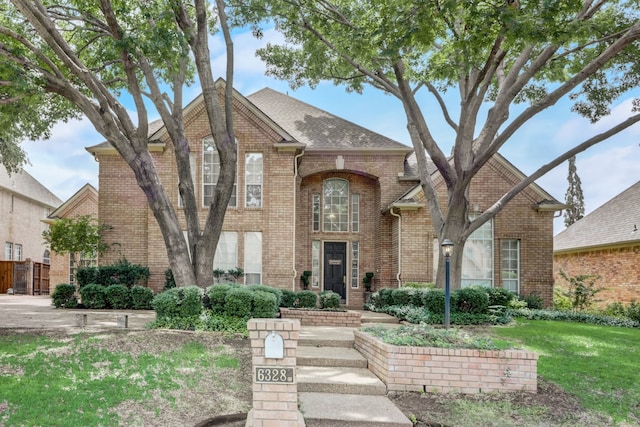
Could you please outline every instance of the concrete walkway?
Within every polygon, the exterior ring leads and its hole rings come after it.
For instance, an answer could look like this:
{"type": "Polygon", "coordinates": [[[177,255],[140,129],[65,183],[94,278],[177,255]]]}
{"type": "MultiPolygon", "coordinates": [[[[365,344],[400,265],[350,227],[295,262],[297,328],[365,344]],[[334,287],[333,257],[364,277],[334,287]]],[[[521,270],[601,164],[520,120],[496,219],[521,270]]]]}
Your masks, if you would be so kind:
{"type": "Polygon", "coordinates": [[[25,329],[51,329],[62,328],[78,332],[82,330],[76,326],[76,313],[88,313],[86,329],[117,329],[117,313],[129,313],[129,329],[145,329],[145,325],[155,319],[155,312],[147,310],[84,310],[56,309],[52,304],[50,296],[29,296],[0,294],[0,328],[25,329]]]}

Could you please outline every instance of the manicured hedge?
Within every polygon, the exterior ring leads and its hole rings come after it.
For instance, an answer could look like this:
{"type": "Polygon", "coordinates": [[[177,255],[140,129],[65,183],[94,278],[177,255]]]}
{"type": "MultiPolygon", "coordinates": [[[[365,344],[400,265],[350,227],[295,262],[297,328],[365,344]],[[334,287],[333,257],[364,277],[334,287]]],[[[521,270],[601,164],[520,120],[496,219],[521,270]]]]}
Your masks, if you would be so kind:
{"type": "Polygon", "coordinates": [[[51,296],[53,305],[57,308],[77,308],[78,302],[75,293],[76,289],[74,285],[70,284],[58,284],[55,289],[51,296]]]}
{"type": "Polygon", "coordinates": [[[89,284],[79,289],[82,304],[85,308],[92,309],[102,309],[107,307],[107,301],[106,296],[105,289],[102,285],[96,284],[89,284]]]}
{"type": "Polygon", "coordinates": [[[158,318],[167,317],[186,317],[199,316],[202,312],[203,308],[202,299],[202,291],[199,287],[193,286],[170,289],[155,296],[151,304],[158,318]]]}

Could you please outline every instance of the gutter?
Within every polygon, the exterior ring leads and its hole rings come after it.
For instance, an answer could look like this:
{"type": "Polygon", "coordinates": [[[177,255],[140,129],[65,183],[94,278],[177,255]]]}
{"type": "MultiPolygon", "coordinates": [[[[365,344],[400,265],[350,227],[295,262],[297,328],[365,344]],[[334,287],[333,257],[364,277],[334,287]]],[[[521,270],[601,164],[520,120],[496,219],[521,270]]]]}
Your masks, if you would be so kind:
{"type": "Polygon", "coordinates": [[[296,217],[297,213],[296,211],[297,201],[296,197],[297,191],[297,179],[299,171],[298,168],[298,159],[302,157],[305,153],[304,148],[303,148],[301,153],[294,157],[294,166],[293,189],[293,221],[292,219],[293,236],[292,240],[293,244],[292,268],[293,272],[292,287],[292,291],[295,292],[296,288],[296,281],[298,274],[296,268],[296,259],[295,255],[296,251],[296,217]]]}

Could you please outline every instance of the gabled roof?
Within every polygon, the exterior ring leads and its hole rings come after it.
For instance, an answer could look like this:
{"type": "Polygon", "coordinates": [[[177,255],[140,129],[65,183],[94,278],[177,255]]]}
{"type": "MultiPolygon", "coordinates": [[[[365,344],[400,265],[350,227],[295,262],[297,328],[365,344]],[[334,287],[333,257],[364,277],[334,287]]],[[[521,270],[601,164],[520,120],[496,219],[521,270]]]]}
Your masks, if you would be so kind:
{"type": "Polygon", "coordinates": [[[60,218],[66,217],[68,212],[74,208],[80,203],[88,197],[93,199],[97,206],[98,198],[98,191],[90,184],[88,183],[81,187],[78,191],[51,213],[48,217],[48,219],[53,220],[60,218]]]}
{"type": "Polygon", "coordinates": [[[269,88],[265,88],[251,95],[246,98],[257,107],[267,116],[293,136],[297,141],[306,144],[306,151],[321,150],[374,150],[386,151],[390,150],[408,153],[413,152],[412,148],[306,103],[269,88]]]}
{"type": "MultiPolygon", "coordinates": [[[[540,211],[557,211],[566,208],[566,205],[559,202],[537,184],[533,183],[528,186],[537,194],[540,199],[537,203],[536,209],[540,211]]],[[[408,191],[391,204],[388,208],[404,206],[409,206],[412,204],[420,204],[418,195],[422,192],[422,188],[419,183],[414,187],[408,191]]],[[[519,180],[526,178],[526,175],[500,154],[496,153],[492,159],[498,162],[501,166],[505,168],[519,180]]],[[[405,161],[405,175],[410,174],[414,174],[415,178],[419,180],[417,160],[414,152],[405,161]]],[[[427,163],[428,173],[433,177],[439,174],[439,171],[433,162],[427,157],[427,163]]],[[[453,157],[449,157],[449,162],[453,161],[453,157]]]]}
{"type": "Polygon", "coordinates": [[[0,188],[7,191],[31,200],[51,208],[56,208],[62,201],[27,172],[23,170],[9,175],[3,164],[0,168],[0,188]]]}
{"type": "Polygon", "coordinates": [[[638,182],[622,192],[595,210],[556,235],[554,239],[554,252],[568,252],[577,250],[628,244],[640,242],[640,180],[638,182]]]}

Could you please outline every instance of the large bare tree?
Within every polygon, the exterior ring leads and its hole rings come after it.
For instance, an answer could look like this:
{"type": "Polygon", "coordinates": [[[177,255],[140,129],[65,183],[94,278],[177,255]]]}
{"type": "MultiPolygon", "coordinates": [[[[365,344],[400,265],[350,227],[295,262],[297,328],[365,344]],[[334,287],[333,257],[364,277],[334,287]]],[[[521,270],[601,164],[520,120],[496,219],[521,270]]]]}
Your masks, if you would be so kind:
{"type": "MultiPolygon", "coordinates": [[[[513,138],[515,133],[542,111],[552,108],[562,99],[572,99],[575,111],[595,121],[608,113],[612,102],[638,85],[640,57],[638,53],[640,32],[638,2],[598,0],[489,0],[485,1],[421,0],[236,0],[244,15],[257,23],[269,16],[285,37],[286,45],[270,45],[259,53],[266,62],[272,75],[289,81],[293,87],[329,80],[357,92],[369,84],[397,98],[406,113],[407,126],[417,157],[422,188],[426,197],[435,232],[441,241],[451,239],[455,246],[451,259],[452,287],[460,287],[464,243],[472,233],[495,215],[520,192],[544,174],[577,153],[622,131],[640,120],[638,110],[629,111],[629,117],[605,131],[586,140],[544,165],[510,189],[479,216],[471,219],[469,215],[469,190],[472,177],[506,144],[536,144],[532,141],[513,138]],[[439,203],[427,164],[428,160],[434,163],[446,184],[448,195],[447,207],[439,203]],[[438,140],[432,132],[436,124],[444,123],[452,129],[453,140],[438,140]],[[431,96],[439,108],[423,110],[425,96],[431,96]],[[443,149],[452,143],[453,149],[451,156],[443,149]],[[524,104],[516,110],[514,104],[524,104]]],[[[442,285],[444,273],[441,261],[437,281],[442,285]]]]}
{"type": "MultiPolygon", "coordinates": [[[[222,0],[210,3],[205,0],[180,1],[145,0],[141,2],[122,0],[11,0],[0,5],[0,80],[4,93],[0,107],[3,114],[18,105],[31,112],[38,111],[38,100],[45,100],[54,120],[83,114],[129,165],[162,232],[171,268],[178,286],[197,285],[204,287],[213,283],[213,258],[236,174],[236,154],[231,97],[233,81],[233,46],[222,0]],[[185,137],[183,114],[183,88],[197,81],[201,86],[210,126],[220,156],[221,170],[215,193],[206,219],[201,222],[190,170],[189,143],[185,137]],[[149,114],[159,114],[173,145],[179,177],[179,188],[187,224],[188,240],[184,238],[176,212],[161,183],[149,150],[149,114]],[[217,27],[226,40],[227,66],[225,102],[221,102],[215,86],[208,43],[209,36],[217,27]],[[124,97],[134,104],[133,114],[122,102],[124,97]]],[[[43,125],[31,115],[15,116],[22,129],[34,124],[43,125]]]]}

